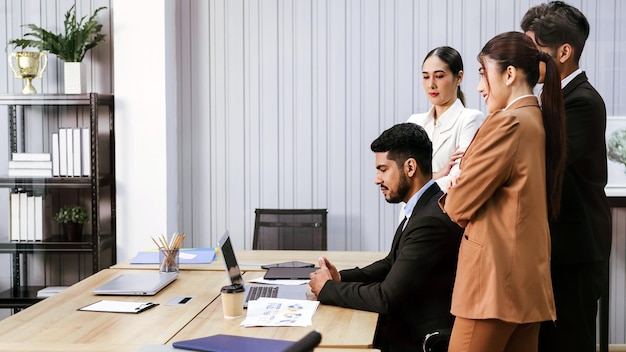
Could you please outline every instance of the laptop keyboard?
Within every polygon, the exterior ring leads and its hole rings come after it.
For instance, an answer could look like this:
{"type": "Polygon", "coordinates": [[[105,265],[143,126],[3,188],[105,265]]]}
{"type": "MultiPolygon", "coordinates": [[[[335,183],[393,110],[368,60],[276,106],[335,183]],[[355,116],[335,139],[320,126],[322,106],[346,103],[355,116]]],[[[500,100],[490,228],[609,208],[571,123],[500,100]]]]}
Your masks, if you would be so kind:
{"type": "Polygon", "coordinates": [[[246,302],[248,301],[255,300],[261,297],[277,298],[278,286],[248,286],[247,288],[249,292],[246,298],[246,302]]]}

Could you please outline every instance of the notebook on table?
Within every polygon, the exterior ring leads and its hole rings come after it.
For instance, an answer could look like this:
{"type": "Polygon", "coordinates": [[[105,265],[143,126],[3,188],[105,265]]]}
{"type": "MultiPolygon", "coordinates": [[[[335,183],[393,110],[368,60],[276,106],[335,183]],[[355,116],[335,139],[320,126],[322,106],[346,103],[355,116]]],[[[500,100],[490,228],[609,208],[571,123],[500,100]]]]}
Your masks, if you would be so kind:
{"type": "Polygon", "coordinates": [[[247,308],[247,301],[264,297],[295,299],[306,299],[307,285],[291,285],[287,286],[279,285],[246,285],[242,277],[241,271],[234,252],[228,231],[227,230],[219,241],[220,253],[221,253],[225,264],[226,272],[230,280],[231,284],[242,284],[245,289],[246,295],[244,299],[244,308],[247,308]]]}
{"type": "Polygon", "coordinates": [[[125,273],[118,276],[92,291],[92,293],[99,295],[128,295],[149,296],[156,295],[158,292],[171,283],[177,278],[178,273],[174,273],[146,272],[142,271],[141,273],[125,273]]]}
{"type": "Polygon", "coordinates": [[[219,334],[217,335],[175,342],[173,344],[174,348],[191,350],[196,351],[204,351],[211,352],[215,351],[224,352],[281,352],[295,343],[291,341],[269,339],[230,335],[219,334]]]}
{"type": "Polygon", "coordinates": [[[269,268],[264,277],[265,279],[270,280],[305,280],[310,278],[309,274],[315,271],[320,268],[316,267],[299,268],[295,267],[293,268],[283,267],[275,267],[269,268]]]}

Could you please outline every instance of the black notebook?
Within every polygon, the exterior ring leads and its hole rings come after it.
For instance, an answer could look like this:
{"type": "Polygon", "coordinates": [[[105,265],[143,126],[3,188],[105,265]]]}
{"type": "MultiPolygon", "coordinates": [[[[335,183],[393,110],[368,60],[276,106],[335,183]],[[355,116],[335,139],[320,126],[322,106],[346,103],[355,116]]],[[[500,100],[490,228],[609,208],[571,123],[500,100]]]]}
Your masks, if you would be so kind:
{"type": "Polygon", "coordinates": [[[268,270],[264,276],[264,279],[273,280],[281,279],[282,280],[290,280],[297,279],[302,280],[306,280],[310,279],[309,274],[316,271],[319,267],[291,267],[273,267],[268,269],[268,270]]]}
{"type": "Polygon", "coordinates": [[[269,339],[219,334],[212,336],[175,342],[173,343],[173,347],[183,349],[198,351],[227,352],[272,352],[283,351],[295,343],[292,341],[269,339]]]}

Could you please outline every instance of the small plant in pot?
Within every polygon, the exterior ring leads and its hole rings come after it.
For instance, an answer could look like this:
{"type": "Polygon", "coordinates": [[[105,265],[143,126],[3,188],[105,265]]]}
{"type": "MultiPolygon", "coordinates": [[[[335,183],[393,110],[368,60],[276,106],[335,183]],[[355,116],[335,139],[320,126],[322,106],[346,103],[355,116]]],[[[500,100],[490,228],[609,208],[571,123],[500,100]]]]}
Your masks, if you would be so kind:
{"type": "Polygon", "coordinates": [[[64,233],[68,240],[76,243],[82,239],[82,231],[84,223],[88,222],[88,214],[86,209],[80,206],[74,205],[65,205],[55,215],[55,220],[62,225],[64,233]]]}

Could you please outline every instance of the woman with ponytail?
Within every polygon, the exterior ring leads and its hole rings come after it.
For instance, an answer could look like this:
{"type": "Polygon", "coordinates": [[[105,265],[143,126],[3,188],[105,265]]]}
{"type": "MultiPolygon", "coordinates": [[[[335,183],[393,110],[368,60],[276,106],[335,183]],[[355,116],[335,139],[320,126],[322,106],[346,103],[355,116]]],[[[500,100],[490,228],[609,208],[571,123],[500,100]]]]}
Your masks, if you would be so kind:
{"type": "Polygon", "coordinates": [[[452,220],[465,228],[459,254],[451,311],[456,316],[448,352],[507,351],[537,351],[539,326],[542,321],[554,321],[556,317],[550,272],[550,238],[548,219],[558,215],[562,177],[565,164],[565,121],[558,69],[550,57],[537,49],[533,41],[523,33],[507,32],[496,36],[487,43],[478,56],[481,78],[478,88],[490,112],[463,156],[459,178],[453,179],[447,193],[440,200],[440,205],[452,220]],[[540,62],[546,63],[546,70],[540,105],[532,89],[538,82],[540,62]]]}

